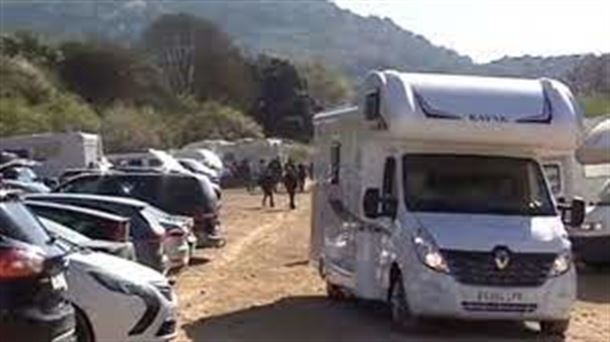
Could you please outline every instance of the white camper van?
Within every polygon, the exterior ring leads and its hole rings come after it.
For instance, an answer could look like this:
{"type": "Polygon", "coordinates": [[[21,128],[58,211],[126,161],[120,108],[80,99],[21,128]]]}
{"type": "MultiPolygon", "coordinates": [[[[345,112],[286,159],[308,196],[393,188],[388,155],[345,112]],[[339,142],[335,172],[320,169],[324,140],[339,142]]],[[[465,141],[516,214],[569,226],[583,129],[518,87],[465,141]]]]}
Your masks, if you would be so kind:
{"type": "Polygon", "coordinates": [[[37,174],[42,177],[54,178],[59,176],[65,169],[72,168],[83,168],[87,167],[92,163],[99,162],[103,155],[101,139],[98,135],[80,132],[72,132],[68,133],[47,133],[0,138],[0,150],[16,153],[24,158],[30,158],[41,163],[34,168],[37,174]]]}
{"type": "MultiPolygon", "coordinates": [[[[389,301],[394,322],[405,326],[418,317],[451,317],[465,319],[539,321],[543,333],[562,334],[567,327],[576,291],[575,273],[566,231],[541,167],[540,156],[572,154],[579,143],[581,116],[569,90],[560,83],[549,79],[532,80],[401,73],[393,71],[371,72],[363,83],[360,106],[319,114],[314,118],[316,154],[314,158],[315,178],[310,257],[327,283],[329,296],[350,294],[360,298],[389,301]]],[[[584,202],[576,200],[564,207],[574,226],[583,221],[584,202]]]]}

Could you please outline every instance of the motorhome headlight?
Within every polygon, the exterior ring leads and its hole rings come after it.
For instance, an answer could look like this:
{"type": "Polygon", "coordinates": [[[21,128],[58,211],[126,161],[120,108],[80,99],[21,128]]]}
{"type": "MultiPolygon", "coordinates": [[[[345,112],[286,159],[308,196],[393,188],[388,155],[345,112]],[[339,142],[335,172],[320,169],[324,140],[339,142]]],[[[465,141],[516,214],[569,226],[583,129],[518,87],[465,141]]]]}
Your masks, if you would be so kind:
{"type": "Polygon", "coordinates": [[[583,230],[596,231],[600,231],[604,229],[604,227],[603,222],[587,222],[582,224],[581,229],[583,230]]]}
{"type": "Polygon", "coordinates": [[[436,271],[446,273],[449,271],[448,267],[444,258],[433,239],[428,233],[423,230],[419,230],[413,241],[415,248],[417,254],[421,262],[428,267],[436,271]]]}
{"type": "Polygon", "coordinates": [[[557,255],[553,263],[550,273],[550,277],[555,277],[561,275],[565,273],[569,270],[571,266],[573,261],[572,259],[572,255],[570,250],[565,250],[557,255]]]}

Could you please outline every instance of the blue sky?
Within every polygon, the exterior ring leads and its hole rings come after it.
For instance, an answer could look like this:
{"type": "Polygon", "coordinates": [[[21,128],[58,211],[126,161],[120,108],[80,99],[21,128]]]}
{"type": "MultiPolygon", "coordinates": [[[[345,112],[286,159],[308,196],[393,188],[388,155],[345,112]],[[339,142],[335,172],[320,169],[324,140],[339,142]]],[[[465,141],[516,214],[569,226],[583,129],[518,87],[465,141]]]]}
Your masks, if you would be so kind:
{"type": "Polygon", "coordinates": [[[504,56],[537,55],[541,56],[592,52],[596,53],[610,52],[610,0],[604,0],[435,0],[333,0],[338,6],[362,15],[374,15],[390,18],[399,25],[404,28],[424,36],[435,44],[448,47],[470,56],[477,62],[484,62],[504,56]]]}

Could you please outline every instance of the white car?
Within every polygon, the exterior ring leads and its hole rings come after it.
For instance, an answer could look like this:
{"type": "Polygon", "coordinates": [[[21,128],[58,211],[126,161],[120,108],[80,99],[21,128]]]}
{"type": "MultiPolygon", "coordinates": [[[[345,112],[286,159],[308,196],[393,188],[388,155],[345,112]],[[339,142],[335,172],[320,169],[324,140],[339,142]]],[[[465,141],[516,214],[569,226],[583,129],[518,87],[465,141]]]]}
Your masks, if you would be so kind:
{"type": "Polygon", "coordinates": [[[607,181],[598,197],[598,201],[589,207],[587,209],[584,223],[579,228],[570,230],[569,233],[575,250],[581,260],[585,263],[591,265],[606,265],[610,264],[610,181],[607,181]]]}
{"type": "Polygon", "coordinates": [[[168,341],[176,336],[176,317],[177,299],[171,286],[162,274],[152,269],[130,261],[103,253],[93,252],[58,237],[58,242],[70,251],[67,279],[68,283],[68,297],[75,307],[78,341],[168,341]]]}

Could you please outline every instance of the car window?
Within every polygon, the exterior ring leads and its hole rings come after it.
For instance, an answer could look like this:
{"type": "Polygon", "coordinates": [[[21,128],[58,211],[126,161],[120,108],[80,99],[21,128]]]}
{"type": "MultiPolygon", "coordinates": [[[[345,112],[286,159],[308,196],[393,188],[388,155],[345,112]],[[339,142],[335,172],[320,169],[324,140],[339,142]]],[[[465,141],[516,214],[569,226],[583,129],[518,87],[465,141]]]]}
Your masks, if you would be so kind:
{"type": "Polygon", "coordinates": [[[50,239],[43,226],[31,211],[20,202],[14,201],[4,201],[0,203],[0,234],[15,239],[25,242],[40,245],[46,244],[50,239]]]}
{"type": "Polygon", "coordinates": [[[66,184],[60,187],[59,192],[81,193],[93,193],[91,194],[97,193],[98,190],[100,177],[98,176],[88,176],[86,177],[80,177],[76,179],[72,180],[66,184]]]}
{"type": "Polygon", "coordinates": [[[109,232],[104,230],[103,226],[95,217],[74,211],[38,206],[31,206],[32,210],[37,214],[48,219],[55,221],[70,228],[79,233],[93,239],[107,239],[109,232]]]}

